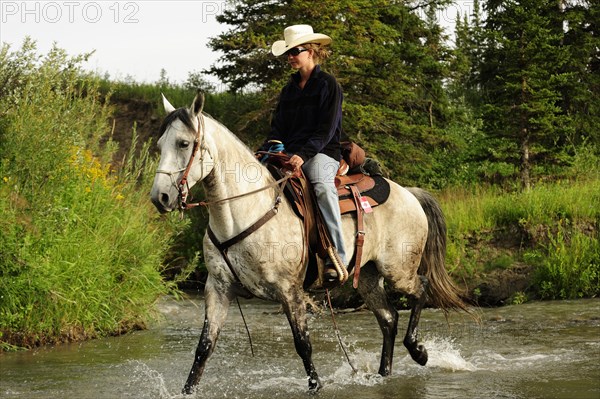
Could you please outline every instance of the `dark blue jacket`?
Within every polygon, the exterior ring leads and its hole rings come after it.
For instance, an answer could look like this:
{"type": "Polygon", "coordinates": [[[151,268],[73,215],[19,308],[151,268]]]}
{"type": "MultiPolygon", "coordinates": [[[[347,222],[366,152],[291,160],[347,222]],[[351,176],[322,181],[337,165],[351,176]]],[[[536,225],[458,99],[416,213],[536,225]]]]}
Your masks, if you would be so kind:
{"type": "Polygon", "coordinates": [[[342,132],[342,107],[343,95],[341,87],[333,76],[322,71],[317,64],[303,90],[299,88],[300,72],[293,74],[288,84],[282,89],[277,107],[271,124],[272,130],[268,138],[282,141],[285,147],[286,152],[298,155],[305,161],[311,158],[318,153],[323,153],[339,161],[341,160],[340,140],[342,132]]]}

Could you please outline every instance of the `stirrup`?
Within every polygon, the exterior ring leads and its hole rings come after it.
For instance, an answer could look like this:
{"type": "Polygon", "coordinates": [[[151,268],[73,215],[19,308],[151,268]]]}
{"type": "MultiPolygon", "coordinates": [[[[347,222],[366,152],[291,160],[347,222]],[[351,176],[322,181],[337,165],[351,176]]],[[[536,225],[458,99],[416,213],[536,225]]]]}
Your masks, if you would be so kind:
{"type": "Polygon", "coordinates": [[[327,252],[328,256],[331,261],[331,264],[337,273],[337,279],[342,286],[347,280],[348,278],[348,272],[340,257],[338,253],[334,247],[328,247],[327,252]]]}

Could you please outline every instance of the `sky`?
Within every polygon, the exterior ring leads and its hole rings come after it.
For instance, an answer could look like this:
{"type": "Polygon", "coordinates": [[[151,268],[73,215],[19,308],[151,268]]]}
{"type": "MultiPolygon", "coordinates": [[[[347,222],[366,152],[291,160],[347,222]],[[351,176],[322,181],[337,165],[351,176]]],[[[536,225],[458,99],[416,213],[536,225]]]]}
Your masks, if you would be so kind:
{"type": "MultiPolygon", "coordinates": [[[[216,22],[216,16],[228,6],[225,0],[192,1],[144,0],[129,1],[125,0],[60,0],[56,1],[24,0],[0,0],[0,41],[11,45],[12,50],[19,49],[25,37],[29,36],[35,40],[40,54],[48,53],[54,42],[71,56],[96,51],[84,67],[103,75],[108,74],[114,80],[132,79],[138,82],[152,83],[159,80],[162,68],[166,71],[167,78],[174,83],[184,83],[190,72],[201,71],[216,63],[221,54],[208,48],[208,40],[229,28],[216,22]]],[[[473,0],[456,0],[453,6],[439,14],[438,18],[444,26],[452,26],[457,12],[470,14],[473,0]]],[[[218,88],[220,82],[214,77],[204,77],[218,88]]]]}
{"type": "Polygon", "coordinates": [[[103,74],[108,73],[112,79],[122,79],[132,78],[138,82],[156,82],[160,77],[161,69],[165,70],[171,82],[185,82],[189,72],[206,69],[216,62],[220,55],[207,47],[209,38],[214,37],[225,30],[226,26],[218,23],[215,18],[225,7],[225,1],[169,1],[165,0],[107,1],[68,0],[60,1],[0,0],[0,41],[10,44],[12,50],[19,49],[25,37],[29,36],[35,40],[40,54],[46,54],[54,43],[71,55],[83,54],[96,50],[84,68],[103,74]]]}

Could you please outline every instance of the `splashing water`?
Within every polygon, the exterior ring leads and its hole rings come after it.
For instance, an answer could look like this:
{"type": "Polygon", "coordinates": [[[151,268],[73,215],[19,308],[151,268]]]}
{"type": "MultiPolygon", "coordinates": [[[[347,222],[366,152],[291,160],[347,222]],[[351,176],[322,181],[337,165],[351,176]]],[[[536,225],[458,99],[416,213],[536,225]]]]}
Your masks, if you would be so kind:
{"type": "MultiPolygon", "coordinates": [[[[600,398],[600,317],[600,299],[527,304],[497,309],[483,309],[485,323],[481,327],[449,329],[442,313],[425,309],[421,322],[422,341],[430,356],[425,368],[413,362],[403,345],[401,332],[397,338],[392,375],[384,378],[378,375],[381,349],[381,334],[373,315],[366,311],[338,315],[338,322],[352,362],[358,371],[354,373],[339,348],[328,317],[315,317],[310,320],[314,362],[323,384],[318,399],[385,399],[393,397],[436,399],[457,397],[519,399],[600,398]]],[[[278,305],[255,301],[245,309],[257,351],[255,358],[250,355],[246,338],[236,327],[240,322],[232,312],[196,392],[189,397],[180,393],[191,364],[201,328],[201,309],[194,303],[170,301],[166,323],[151,330],[82,343],[0,355],[0,397],[36,399],[77,397],[98,399],[129,398],[170,399],[222,398],[259,399],[306,399],[308,386],[301,361],[295,352],[286,317],[277,312],[278,305]]]]}
{"type": "Polygon", "coordinates": [[[424,344],[428,351],[429,357],[427,367],[432,368],[438,368],[455,372],[456,371],[476,371],[477,367],[472,363],[464,358],[461,354],[454,339],[438,337],[433,336],[424,341],[424,344]]]}
{"type": "Polygon", "coordinates": [[[149,397],[157,399],[172,399],[176,397],[169,393],[163,375],[158,371],[153,369],[146,364],[140,361],[130,361],[129,365],[132,370],[132,377],[128,385],[134,390],[141,385],[146,384],[151,391],[145,392],[149,397]]]}

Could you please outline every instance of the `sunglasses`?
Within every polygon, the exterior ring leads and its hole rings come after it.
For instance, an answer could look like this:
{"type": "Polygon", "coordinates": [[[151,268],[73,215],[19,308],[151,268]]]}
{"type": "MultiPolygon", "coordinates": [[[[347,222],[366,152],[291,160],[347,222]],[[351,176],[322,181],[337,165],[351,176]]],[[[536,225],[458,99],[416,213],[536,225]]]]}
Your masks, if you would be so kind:
{"type": "Polygon", "coordinates": [[[308,49],[304,48],[292,48],[285,53],[286,56],[290,55],[294,56],[298,56],[299,54],[303,52],[308,51],[308,49]]]}

